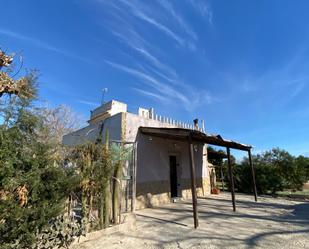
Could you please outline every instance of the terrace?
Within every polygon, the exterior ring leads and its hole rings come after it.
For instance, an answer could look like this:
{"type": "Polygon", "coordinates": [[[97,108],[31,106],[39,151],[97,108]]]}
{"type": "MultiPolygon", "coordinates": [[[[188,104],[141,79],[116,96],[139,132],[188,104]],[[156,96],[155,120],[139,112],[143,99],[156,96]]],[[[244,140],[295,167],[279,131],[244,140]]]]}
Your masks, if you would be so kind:
{"type": "Polygon", "coordinates": [[[280,198],[260,197],[258,202],[252,202],[252,196],[237,194],[237,213],[231,210],[230,193],[224,193],[218,196],[213,195],[207,198],[198,198],[199,218],[199,229],[194,229],[190,215],[192,211],[191,202],[187,201],[172,203],[159,207],[141,210],[136,212],[137,220],[137,229],[133,231],[115,233],[109,236],[103,236],[97,239],[89,240],[77,245],[73,248],[93,249],[100,248],[159,248],[248,248],[309,248],[309,202],[292,201],[280,198]]]}

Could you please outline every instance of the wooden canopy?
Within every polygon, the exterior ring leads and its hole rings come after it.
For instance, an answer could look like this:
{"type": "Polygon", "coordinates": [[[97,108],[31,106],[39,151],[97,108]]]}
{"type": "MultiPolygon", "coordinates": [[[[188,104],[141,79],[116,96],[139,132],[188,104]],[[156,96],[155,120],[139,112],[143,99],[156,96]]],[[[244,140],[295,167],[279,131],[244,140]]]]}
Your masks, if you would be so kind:
{"type": "Polygon", "coordinates": [[[188,141],[188,138],[190,135],[193,142],[198,142],[219,146],[228,147],[234,149],[242,150],[245,151],[249,151],[252,147],[252,146],[244,144],[229,140],[224,139],[219,135],[212,135],[201,132],[197,130],[193,130],[181,128],[168,128],[146,127],[140,127],[140,129],[141,133],[152,136],[155,136],[165,138],[169,138],[175,140],[179,140],[188,141]]]}
{"type": "Polygon", "coordinates": [[[193,143],[199,143],[208,144],[225,147],[227,152],[224,156],[228,161],[228,166],[230,182],[231,193],[233,209],[234,213],[236,211],[235,192],[234,185],[233,172],[233,168],[231,163],[230,152],[230,148],[248,152],[249,162],[251,166],[252,176],[252,182],[255,201],[257,201],[257,193],[255,181],[255,175],[254,168],[252,163],[251,152],[252,146],[244,144],[229,140],[224,139],[219,135],[212,135],[201,132],[202,131],[180,128],[171,128],[149,127],[140,127],[139,130],[142,134],[150,136],[159,137],[174,140],[186,141],[189,145],[190,164],[191,182],[191,188],[193,209],[194,227],[197,228],[198,226],[197,198],[196,189],[195,169],[194,154],[193,143]]]}

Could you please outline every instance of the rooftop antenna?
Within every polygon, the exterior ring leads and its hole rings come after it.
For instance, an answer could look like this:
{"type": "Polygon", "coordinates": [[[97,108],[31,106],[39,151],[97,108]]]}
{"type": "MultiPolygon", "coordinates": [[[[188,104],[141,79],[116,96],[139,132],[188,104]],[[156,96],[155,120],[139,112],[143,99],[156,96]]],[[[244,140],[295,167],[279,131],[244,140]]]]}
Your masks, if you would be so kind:
{"type": "Polygon", "coordinates": [[[108,88],[103,88],[102,91],[102,95],[101,104],[103,105],[105,102],[105,95],[108,91],[108,88]]]}

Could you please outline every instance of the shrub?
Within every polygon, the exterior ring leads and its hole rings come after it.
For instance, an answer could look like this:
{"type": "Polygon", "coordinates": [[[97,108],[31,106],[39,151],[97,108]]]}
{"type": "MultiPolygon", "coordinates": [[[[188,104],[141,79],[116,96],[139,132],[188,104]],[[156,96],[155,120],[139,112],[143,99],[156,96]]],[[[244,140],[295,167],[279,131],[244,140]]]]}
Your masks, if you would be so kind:
{"type": "MultiPolygon", "coordinates": [[[[309,158],[303,156],[295,157],[291,155],[287,152],[278,148],[273,149],[264,153],[253,156],[252,159],[255,170],[255,174],[257,191],[260,194],[274,194],[278,191],[289,189],[290,190],[301,190],[303,185],[308,179],[309,158]]],[[[244,158],[239,164],[232,157],[233,173],[235,185],[235,189],[240,192],[249,193],[253,193],[252,184],[252,177],[251,168],[249,164],[248,158],[244,158]]],[[[227,162],[224,162],[223,167],[225,181],[228,182],[228,171],[227,162]]]]}
{"type": "MultiPolygon", "coordinates": [[[[32,100],[36,97],[27,98],[16,96],[2,96],[0,104],[0,113],[2,117],[2,122],[0,126],[0,238],[1,248],[31,248],[36,242],[36,236],[48,226],[51,219],[55,218],[63,212],[66,199],[71,190],[75,187],[76,181],[76,176],[75,172],[52,160],[51,147],[49,143],[40,139],[40,131],[44,129],[41,117],[35,114],[31,105],[32,100]]],[[[27,78],[29,82],[28,86],[34,87],[34,82],[36,78],[33,74],[27,78]]],[[[31,90],[33,94],[37,90],[31,90]]]]}

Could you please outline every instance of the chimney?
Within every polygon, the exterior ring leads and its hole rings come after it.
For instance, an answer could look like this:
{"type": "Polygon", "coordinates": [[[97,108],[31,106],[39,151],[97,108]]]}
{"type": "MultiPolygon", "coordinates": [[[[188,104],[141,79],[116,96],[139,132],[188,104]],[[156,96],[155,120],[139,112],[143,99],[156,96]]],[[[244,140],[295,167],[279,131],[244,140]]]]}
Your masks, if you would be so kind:
{"type": "Polygon", "coordinates": [[[197,118],[193,120],[194,125],[194,129],[197,130],[198,130],[198,122],[199,120],[197,118]]]}

